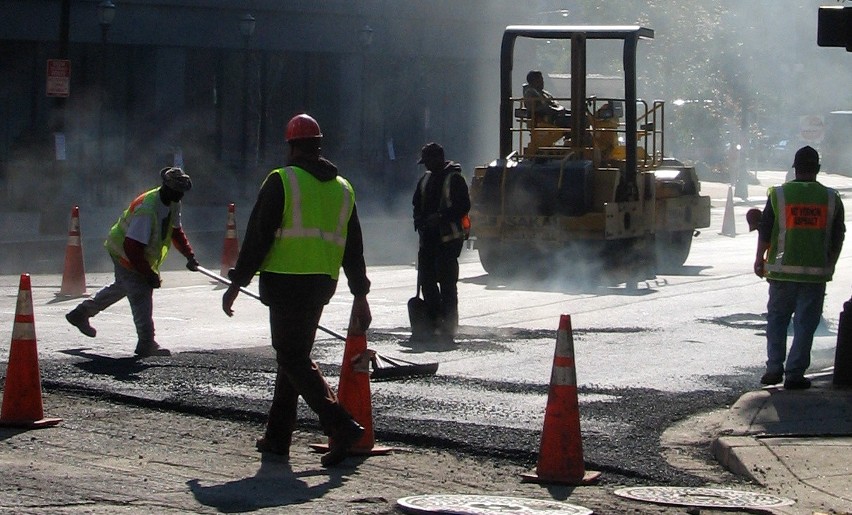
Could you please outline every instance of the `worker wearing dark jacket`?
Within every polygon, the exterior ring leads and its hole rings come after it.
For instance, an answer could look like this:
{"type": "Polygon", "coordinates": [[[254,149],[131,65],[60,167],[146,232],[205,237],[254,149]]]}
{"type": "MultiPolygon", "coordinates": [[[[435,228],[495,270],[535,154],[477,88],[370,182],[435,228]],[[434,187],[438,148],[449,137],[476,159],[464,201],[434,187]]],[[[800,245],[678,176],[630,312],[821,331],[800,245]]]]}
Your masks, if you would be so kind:
{"type": "Polygon", "coordinates": [[[458,299],[457,284],[459,273],[458,259],[466,236],[463,221],[470,209],[469,191],[459,164],[445,159],[444,150],[439,144],[432,142],[422,148],[419,163],[425,165],[427,170],[420,179],[412,199],[414,226],[419,234],[418,269],[418,280],[436,332],[451,340],[456,334],[458,327],[458,299]]]}
{"type": "Polygon", "coordinates": [[[269,307],[272,343],[278,364],[274,394],[264,437],[257,441],[257,450],[288,456],[291,439],[297,420],[297,402],[299,394],[318,416],[324,431],[330,438],[330,450],[321,459],[323,466],[333,466],[344,459],[352,445],[358,441],[364,430],[341,405],[310,355],[323,309],[335,292],[341,264],[347,277],[350,291],[354,297],[350,330],[365,331],[372,321],[367,297],[370,287],[363,255],[362,233],[355,204],[354,190],[346,179],[338,175],[336,166],[320,155],[322,136],[318,123],[305,113],[290,119],[285,136],[290,146],[290,159],[286,167],[272,171],[264,181],[249,219],[244,239],[235,267],[228,274],[233,283],[223,295],[223,310],[230,316],[240,287],[248,285],[255,273],[260,270],[259,289],[261,301],[269,307]]]}
{"type": "Polygon", "coordinates": [[[139,357],[171,355],[168,349],[160,347],[154,339],[153,304],[153,289],[161,287],[159,268],[167,255],[170,245],[174,245],[187,259],[187,268],[193,271],[197,270],[198,262],[181,225],[180,216],[180,201],[192,185],[190,178],[181,168],[167,167],[160,171],[162,185],[138,196],[124,212],[110,231],[104,244],[114,263],[115,281],[97,292],[92,298],[85,300],[66,315],[66,319],[86,336],[96,337],[96,330],[89,324],[89,319],[123,298],[128,297],[138,338],[135,354],[139,357]]]}

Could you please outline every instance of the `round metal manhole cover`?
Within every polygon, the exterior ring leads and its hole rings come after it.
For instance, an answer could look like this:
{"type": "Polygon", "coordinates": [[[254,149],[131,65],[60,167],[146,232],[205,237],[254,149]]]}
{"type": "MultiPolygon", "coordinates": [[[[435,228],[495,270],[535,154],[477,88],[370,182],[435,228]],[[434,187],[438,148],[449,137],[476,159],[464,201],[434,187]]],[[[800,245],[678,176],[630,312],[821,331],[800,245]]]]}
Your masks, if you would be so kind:
{"type": "Polygon", "coordinates": [[[683,506],[715,508],[769,508],[787,506],[794,504],[792,500],[771,495],[752,492],[721,489],[705,488],[671,487],[632,487],[615,490],[615,495],[636,500],[660,504],[683,506]]]}
{"type": "Polygon", "coordinates": [[[398,507],[407,513],[422,514],[494,515],[520,514],[529,515],[592,515],[593,511],[586,508],[557,501],[482,495],[421,495],[402,498],[397,501],[398,507]]]}

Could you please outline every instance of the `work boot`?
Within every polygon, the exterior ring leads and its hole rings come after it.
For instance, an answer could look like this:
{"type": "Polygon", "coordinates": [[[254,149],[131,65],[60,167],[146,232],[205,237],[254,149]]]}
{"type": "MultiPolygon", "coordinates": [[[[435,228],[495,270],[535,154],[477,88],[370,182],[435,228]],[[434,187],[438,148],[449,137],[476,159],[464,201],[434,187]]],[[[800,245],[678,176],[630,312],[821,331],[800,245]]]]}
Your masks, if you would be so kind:
{"type": "Polygon", "coordinates": [[[795,377],[791,378],[787,378],[784,382],[784,390],[802,390],[811,388],[811,383],[810,379],[803,377],[795,377]]]}
{"type": "Polygon", "coordinates": [[[66,320],[72,325],[78,328],[81,333],[89,337],[96,337],[96,329],[91,326],[89,322],[89,317],[78,307],[65,315],[66,320]]]}
{"type": "Polygon", "coordinates": [[[334,432],[330,439],[329,453],[324,454],[321,458],[321,464],[325,467],[332,467],[343,461],[347,456],[352,446],[361,438],[365,431],[363,427],[351,418],[343,427],[334,432]]]}
{"type": "Polygon", "coordinates": [[[277,441],[272,440],[264,436],[256,440],[256,447],[259,452],[275,454],[285,458],[289,459],[289,444],[285,444],[277,441]]]}
{"type": "Polygon", "coordinates": [[[767,372],[760,378],[760,383],[764,385],[773,385],[781,383],[783,378],[783,374],[779,372],[777,373],[771,372],[767,372]]]}
{"type": "Polygon", "coordinates": [[[168,349],[160,347],[155,341],[145,342],[139,342],[137,344],[135,351],[136,356],[140,358],[145,358],[153,356],[170,356],[171,354],[168,349]]]}

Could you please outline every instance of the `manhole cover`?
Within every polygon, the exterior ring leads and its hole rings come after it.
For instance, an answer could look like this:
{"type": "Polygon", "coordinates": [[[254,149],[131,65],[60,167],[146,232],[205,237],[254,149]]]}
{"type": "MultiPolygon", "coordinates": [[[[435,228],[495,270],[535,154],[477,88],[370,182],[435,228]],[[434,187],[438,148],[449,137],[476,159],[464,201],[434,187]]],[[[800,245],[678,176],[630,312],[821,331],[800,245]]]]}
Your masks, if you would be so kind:
{"type": "Polygon", "coordinates": [[[593,511],[583,507],[556,501],[509,497],[478,495],[419,495],[402,498],[397,501],[397,505],[405,512],[419,514],[424,513],[428,514],[437,513],[471,515],[541,514],[552,515],[592,515],[593,511]]]}
{"type": "Polygon", "coordinates": [[[632,487],[617,490],[613,493],[619,496],[636,500],[669,505],[701,507],[747,508],[767,508],[793,505],[794,501],[770,495],[752,492],[706,488],[666,487],[632,487]]]}

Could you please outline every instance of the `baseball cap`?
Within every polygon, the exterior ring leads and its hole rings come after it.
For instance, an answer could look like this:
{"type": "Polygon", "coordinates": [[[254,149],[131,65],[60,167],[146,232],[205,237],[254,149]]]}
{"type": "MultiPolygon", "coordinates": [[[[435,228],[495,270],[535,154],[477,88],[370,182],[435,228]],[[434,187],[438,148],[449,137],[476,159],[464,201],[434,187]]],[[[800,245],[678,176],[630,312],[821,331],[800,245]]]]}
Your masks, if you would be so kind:
{"type": "Polygon", "coordinates": [[[161,170],[160,174],[164,185],[175,191],[182,192],[190,191],[192,184],[190,177],[179,167],[166,167],[161,170]]]}
{"type": "Polygon", "coordinates": [[[793,167],[795,168],[800,166],[815,165],[819,165],[819,155],[817,151],[810,146],[804,146],[797,151],[794,158],[793,167]]]}
{"type": "Polygon", "coordinates": [[[417,164],[423,164],[427,158],[440,158],[442,161],[444,158],[444,150],[442,146],[435,142],[431,142],[422,147],[421,152],[421,157],[417,164]]]}

